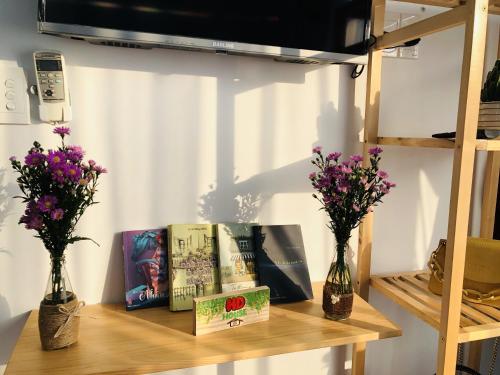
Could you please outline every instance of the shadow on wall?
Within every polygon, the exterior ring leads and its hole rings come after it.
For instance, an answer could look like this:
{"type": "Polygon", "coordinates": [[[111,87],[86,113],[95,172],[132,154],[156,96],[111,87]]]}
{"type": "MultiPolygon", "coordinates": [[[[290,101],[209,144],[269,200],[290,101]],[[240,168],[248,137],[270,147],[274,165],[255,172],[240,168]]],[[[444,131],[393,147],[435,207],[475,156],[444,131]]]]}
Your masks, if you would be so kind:
{"type": "Polygon", "coordinates": [[[124,268],[124,258],[122,248],[122,237],[121,233],[114,233],[108,262],[108,266],[101,300],[107,303],[117,303],[121,302],[125,303],[125,291],[124,268]]]}
{"type": "MultiPolygon", "coordinates": [[[[17,193],[16,186],[15,184],[5,182],[6,176],[8,170],[4,168],[0,168],[0,234],[4,229],[4,223],[5,219],[9,216],[14,205],[14,199],[11,197],[17,193]]],[[[10,255],[10,253],[0,242],[0,256],[6,256],[10,255]]]]}
{"type": "MultiPolygon", "coordinates": [[[[16,339],[20,333],[29,313],[18,315],[13,317],[9,303],[4,296],[0,284],[0,365],[6,364],[11,354],[16,339]]],[[[12,198],[16,191],[16,185],[5,183],[5,178],[7,171],[6,169],[0,169],[0,234],[4,229],[4,221],[10,214],[15,201],[12,198]]],[[[0,243],[0,263],[7,257],[12,257],[11,252],[0,243]]]]}
{"type": "MultiPolygon", "coordinates": [[[[310,158],[305,159],[255,175],[241,182],[239,176],[233,176],[231,172],[235,170],[234,157],[225,157],[227,152],[223,151],[217,161],[218,179],[215,183],[208,186],[209,192],[201,196],[199,202],[199,216],[209,222],[252,222],[258,219],[260,208],[268,202],[277,193],[294,193],[313,192],[310,182],[307,176],[313,169],[310,158]]],[[[357,139],[358,130],[352,126],[341,128],[338,124],[344,125],[345,121],[336,121],[339,117],[339,111],[332,102],[327,102],[322,106],[322,110],[317,120],[317,130],[318,140],[311,145],[311,149],[316,146],[324,146],[327,151],[344,150],[344,144],[351,146],[344,152],[347,154],[359,152],[360,146],[352,145],[352,138],[357,139]],[[338,133],[344,133],[344,139],[339,139],[338,133]]],[[[219,123],[219,132],[226,135],[221,145],[222,150],[234,150],[235,146],[234,137],[227,137],[227,125],[219,123]]],[[[273,134],[266,134],[265,144],[274,145],[273,134]]],[[[360,116],[361,114],[358,108],[353,116],[360,116]]],[[[264,150],[259,150],[259,154],[267,154],[264,150]]]]}

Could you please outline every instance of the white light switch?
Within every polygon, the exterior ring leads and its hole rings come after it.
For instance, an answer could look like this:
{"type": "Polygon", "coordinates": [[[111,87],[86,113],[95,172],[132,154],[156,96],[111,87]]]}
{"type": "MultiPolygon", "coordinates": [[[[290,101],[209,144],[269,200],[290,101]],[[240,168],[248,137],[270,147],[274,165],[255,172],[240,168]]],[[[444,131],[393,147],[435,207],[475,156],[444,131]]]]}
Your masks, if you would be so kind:
{"type": "Polygon", "coordinates": [[[23,69],[18,67],[0,65],[0,124],[30,124],[30,108],[29,104],[28,87],[23,69]]]}

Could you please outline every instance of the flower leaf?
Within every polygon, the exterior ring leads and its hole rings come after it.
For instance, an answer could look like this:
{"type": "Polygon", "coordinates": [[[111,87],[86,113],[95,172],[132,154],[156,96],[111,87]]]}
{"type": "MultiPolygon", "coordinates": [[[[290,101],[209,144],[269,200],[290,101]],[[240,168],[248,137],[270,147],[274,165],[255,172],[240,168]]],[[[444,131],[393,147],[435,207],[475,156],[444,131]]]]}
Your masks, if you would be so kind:
{"type": "Polygon", "coordinates": [[[86,237],[76,236],[74,236],[67,240],[68,244],[72,244],[79,241],[90,241],[97,245],[99,248],[100,246],[97,242],[90,238],[86,237]]]}

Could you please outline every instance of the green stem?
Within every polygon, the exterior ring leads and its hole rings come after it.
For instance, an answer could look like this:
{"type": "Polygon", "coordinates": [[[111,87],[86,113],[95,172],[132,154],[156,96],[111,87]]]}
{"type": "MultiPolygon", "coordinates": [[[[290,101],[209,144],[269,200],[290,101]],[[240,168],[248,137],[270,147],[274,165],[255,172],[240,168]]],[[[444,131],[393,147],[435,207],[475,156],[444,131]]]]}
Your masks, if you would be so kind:
{"type": "Polygon", "coordinates": [[[337,254],[336,260],[331,265],[328,279],[331,279],[332,283],[337,290],[339,294],[347,294],[352,293],[352,283],[349,266],[346,262],[345,257],[347,245],[347,241],[337,241],[337,246],[336,250],[337,254]]]}
{"type": "Polygon", "coordinates": [[[62,285],[61,287],[62,272],[63,256],[55,256],[51,258],[52,262],[52,272],[51,276],[52,286],[52,299],[55,304],[63,303],[62,298],[62,285]]]}

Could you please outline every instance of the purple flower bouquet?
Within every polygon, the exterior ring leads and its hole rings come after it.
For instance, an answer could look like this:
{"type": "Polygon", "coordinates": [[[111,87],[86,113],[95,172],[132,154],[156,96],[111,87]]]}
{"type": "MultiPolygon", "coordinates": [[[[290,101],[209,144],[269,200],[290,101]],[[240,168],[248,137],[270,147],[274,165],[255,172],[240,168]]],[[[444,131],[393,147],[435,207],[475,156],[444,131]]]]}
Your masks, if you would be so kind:
{"type": "Polygon", "coordinates": [[[11,166],[19,175],[17,182],[22,193],[19,197],[27,206],[24,214],[18,222],[27,228],[36,232],[35,237],[40,238],[50,254],[52,263],[52,269],[44,301],[45,303],[54,305],[67,302],[75,298],[71,290],[69,280],[65,280],[64,252],[68,245],[79,241],[91,239],[74,235],[75,226],[87,208],[95,203],[94,198],[98,180],[101,174],[106,173],[106,169],[99,166],[92,160],[84,161],[84,150],[79,146],[65,145],[65,137],[70,134],[70,129],[66,127],[56,127],[53,132],[61,137],[61,146],[54,150],[45,151],[38,142],[34,142],[24,159],[24,164],[14,157],[10,158],[11,166]]]}
{"type": "Polygon", "coordinates": [[[358,226],[367,213],[371,211],[375,205],[382,202],[382,197],[390,192],[396,185],[389,181],[387,173],[379,169],[380,156],[382,149],[378,147],[370,148],[369,153],[369,160],[366,166],[363,165],[363,156],[355,155],[344,161],[340,161],[341,153],[335,152],[324,156],[321,147],[315,147],[313,151],[313,158],[312,163],[319,170],[310,174],[309,178],[314,188],[317,192],[312,196],[321,203],[321,209],[326,211],[329,217],[329,229],[334,233],[337,242],[336,259],[332,264],[325,284],[323,298],[323,308],[327,317],[336,320],[348,318],[352,310],[352,284],[349,267],[345,261],[345,253],[352,230],[358,226]]]}

